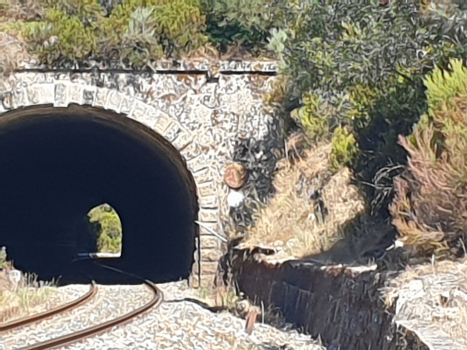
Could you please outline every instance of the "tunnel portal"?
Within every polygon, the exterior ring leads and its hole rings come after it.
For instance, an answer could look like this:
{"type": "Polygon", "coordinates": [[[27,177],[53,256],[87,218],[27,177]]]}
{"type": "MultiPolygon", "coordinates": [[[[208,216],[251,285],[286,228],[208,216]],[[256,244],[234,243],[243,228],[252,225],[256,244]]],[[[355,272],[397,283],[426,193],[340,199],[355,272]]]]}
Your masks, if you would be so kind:
{"type": "Polygon", "coordinates": [[[71,104],[68,108],[34,107],[6,113],[0,117],[0,245],[6,245],[9,258],[13,259],[17,268],[37,273],[48,278],[60,275],[77,254],[77,242],[82,234],[79,223],[90,209],[101,203],[108,203],[118,211],[121,219],[123,237],[121,258],[113,261],[112,265],[155,281],[163,281],[187,277],[192,269],[197,231],[195,223],[198,211],[195,184],[180,155],[165,139],[149,128],[123,115],[99,109],[71,104]]]}

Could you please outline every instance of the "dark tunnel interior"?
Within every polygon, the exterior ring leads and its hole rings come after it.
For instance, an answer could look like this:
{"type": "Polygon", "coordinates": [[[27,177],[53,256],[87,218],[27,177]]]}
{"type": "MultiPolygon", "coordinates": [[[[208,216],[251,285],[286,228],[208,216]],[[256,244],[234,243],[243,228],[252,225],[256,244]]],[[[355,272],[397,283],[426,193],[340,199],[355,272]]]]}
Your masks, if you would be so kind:
{"type": "MultiPolygon", "coordinates": [[[[107,264],[156,282],[162,282],[188,277],[193,263],[197,228],[194,222],[197,216],[196,191],[194,182],[179,153],[159,135],[147,127],[125,116],[112,112],[75,105],[65,108],[37,107],[9,112],[0,117],[0,246],[6,245],[8,256],[19,269],[36,273],[43,279],[55,278],[91,264],[72,263],[78,251],[77,242],[84,233],[80,223],[90,209],[102,203],[108,203],[117,210],[121,220],[123,234],[121,258],[109,260],[107,264]]],[[[105,283],[106,275],[95,271],[96,279],[105,283]]]]}

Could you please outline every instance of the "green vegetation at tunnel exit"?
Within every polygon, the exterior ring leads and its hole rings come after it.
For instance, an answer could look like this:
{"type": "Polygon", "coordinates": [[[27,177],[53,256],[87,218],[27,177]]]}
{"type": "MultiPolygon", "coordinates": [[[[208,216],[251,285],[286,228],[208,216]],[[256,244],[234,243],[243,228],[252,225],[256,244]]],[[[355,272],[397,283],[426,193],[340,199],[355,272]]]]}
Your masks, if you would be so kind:
{"type": "Polygon", "coordinates": [[[90,227],[91,233],[97,236],[97,248],[98,252],[111,253],[120,253],[122,245],[122,227],[120,218],[115,209],[108,204],[102,204],[90,210],[88,214],[88,218],[91,228],[90,227]]]}

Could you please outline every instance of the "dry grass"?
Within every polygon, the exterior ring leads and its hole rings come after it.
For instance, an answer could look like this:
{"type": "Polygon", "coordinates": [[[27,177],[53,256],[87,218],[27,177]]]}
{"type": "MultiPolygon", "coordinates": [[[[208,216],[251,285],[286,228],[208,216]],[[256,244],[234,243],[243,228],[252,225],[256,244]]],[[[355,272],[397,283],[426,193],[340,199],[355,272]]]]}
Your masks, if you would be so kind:
{"type": "Polygon", "coordinates": [[[3,0],[2,9],[0,13],[4,20],[15,20],[28,21],[39,20],[43,16],[45,9],[45,1],[41,0],[25,0],[21,1],[15,0],[3,0]]]}
{"type": "Polygon", "coordinates": [[[457,262],[445,261],[437,263],[421,265],[409,269],[392,281],[384,292],[385,301],[388,306],[396,305],[396,323],[415,333],[431,350],[438,349],[446,350],[467,349],[467,258],[457,262]]]}
{"type": "Polygon", "coordinates": [[[258,318],[258,316],[264,315],[260,307],[255,306],[247,299],[245,299],[243,293],[239,293],[231,272],[226,279],[218,278],[217,277],[215,287],[203,287],[198,290],[195,299],[204,307],[213,312],[227,311],[236,316],[247,320],[245,330],[249,335],[254,328],[254,324],[258,318]]]}
{"type": "Polygon", "coordinates": [[[266,206],[260,209],[255,215],[255,226],[249,229],[249,236],[244,243],[249,246],[253,245],[286,246],[287,253],[296,257],[301,257],[326,251],[343,238],[342,227],[364,210],[364,201],[357,188],[350,183],[352,175],[348,169],[344,168],[334,175],[329,172],[330,162],[331,144],[320,144],[310,149],[306,149],[296,156],[294,160],[284,159],[279,162],[279,169],[275,177],[274,182],[276,193],[266,206]]]}
{"type": "Polygon", "coordinates": [[[54,282],[48,282],[38,281],[36,275],[32,274],[25,274],[19,283],[15,284],[9,278],[6,271],[10,270],[12,268],[11,263],[7,263],[7,270],[0,271],[0,322],[5,322],[9,320],[26,316],[35,312],[36,307],[47,301],[47,300],[54,291],[54,282]]]}
{"type": "Polygon", "coordinates": [[[238,306],[238,302],[240,302],[241,298],[237,293],[237,290],[233,282],[232,276],[229,276],[227,281],[224,282],[217,278],[217,282],[214,288],[203,287],[199,289],[199,298],[210,306],[216,308],[230,310],[235,310],[238,306]]]}
{"type": "MultiPolygon", "coordinates": [[[[0,29],[0,94],[3,93],[2,78],[9,73],[16,69],[25,67],[30,64],[39,62],[38,57],[27,50],[27,43],[20,37],[8,35],[0,29]]],[[[4,24],[15,20],[24,21],[31,21],[40,19],[44,11],[44,1],[40,0],[26,0],[22,1],[12,0],[4,0],[3,4],[0,0],[0,24],[4,24]]]]}
{"type": "Polygon", "coordinates": [[[25,62],[31,62],[35,60],[37,61],[37,58],[27,52],[25,44],[19,38],[15,38],[0,31],[0,93],[3,93],[4,88],[1,83],[1,79],[3,75],[16,69],[21,67],[25,62]]]}

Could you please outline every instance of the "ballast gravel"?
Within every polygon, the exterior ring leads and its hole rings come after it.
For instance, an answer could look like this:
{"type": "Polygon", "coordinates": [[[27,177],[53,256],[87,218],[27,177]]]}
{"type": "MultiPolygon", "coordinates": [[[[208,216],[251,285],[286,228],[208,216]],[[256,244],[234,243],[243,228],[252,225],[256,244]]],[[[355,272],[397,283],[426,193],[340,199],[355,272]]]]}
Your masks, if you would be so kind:
{"type": "MultiPolygon", "coordinates": [[[[105,333],[88,338],[80,342],[61,348],[63,350],[142,349],[155,350],[162,349],[185,350],[296,350],[324,350],[326,349],[308,336],[293,331],[283,331],[261,323],[256,323],[253,331],[250,335],[245,332],[245,320],[237,317],[226,311],[214,313],[191,301],[183,299],[196,297],[196,292],[188,287],[185,281],[157,285],[164,293],[164,302],[158,307],[143,314],[121,326],[117,326],[105,333]]],[[[68,315],[58,316],[34,325],[30,328],[25,328],[3,335],[4,349],[17,349],[33,343],[85,328],[131,311],[149,301],[151,297],[150,291],[143,285],[131,286],[123,285],[103,286],[99,285],[99,290],[95,299],[87,305],[78,308],[68,315]]],[[[89,287],[82,285],[70,285],[58,288],[62,291],[68,291],[74,295],[86,293],[89,287]]]]}

